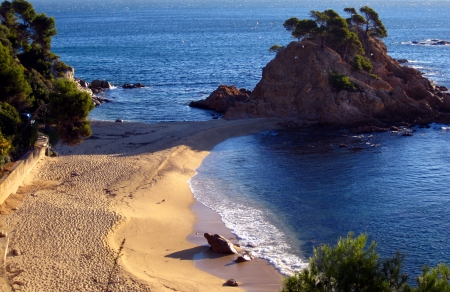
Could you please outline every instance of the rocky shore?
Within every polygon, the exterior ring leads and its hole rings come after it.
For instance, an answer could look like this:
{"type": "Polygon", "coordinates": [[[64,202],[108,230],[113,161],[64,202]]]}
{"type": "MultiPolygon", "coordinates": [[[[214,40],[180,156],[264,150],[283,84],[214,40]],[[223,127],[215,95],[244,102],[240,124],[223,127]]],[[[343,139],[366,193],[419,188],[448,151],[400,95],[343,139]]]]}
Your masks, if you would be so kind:
{"type": "Polygon", "coordinates": [[[205,100],[192,102],[191,106],[211,109],[224,114],[224,118],[228,120],[261,117],[289,117],[304,120],[316,120],[323,125],[331,126],[388,128],[392,125],[417,124],[427,124],[433,122],[450,123],[450,95],[447,88],[436,85],[423,76],[421,72],[404,64],[406,60],[394,60],[388,54],[386,45],[379,39],[370,37],[362,41],[367,58],[374,68],[369,72],[355,68],[350,59],[344,58],[337,52],[327,47],[322,49],[318,43],[309,40],[295,41],[277,53],[276,57],[263,68],[262,78],[251,93],[243,89],[239,90],[232,86],[221,86],[205,100]],[[346,78],[353,85],[353,89],[336,88],[330,81],[332,74],[346,78]]]}

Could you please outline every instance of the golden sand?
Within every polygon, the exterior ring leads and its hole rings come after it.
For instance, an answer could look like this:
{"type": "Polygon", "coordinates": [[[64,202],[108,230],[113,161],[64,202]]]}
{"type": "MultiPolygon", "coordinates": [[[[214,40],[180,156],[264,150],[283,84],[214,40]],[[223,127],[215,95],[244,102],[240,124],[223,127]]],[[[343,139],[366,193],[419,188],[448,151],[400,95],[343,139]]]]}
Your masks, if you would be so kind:
{"type": "Polygon", "coordinates": [[[233,264],[234,256],[210,256],[197,268],[194,256],[206,251],[205,241],[195,232],[225,233],[229,238],[234,236],[224,228],[216,213],[212,214],[198,206],[191,192],[188,182],[203,159],[214,146],[230,137],[250,134],[279,127],[279,119],[257,119],[251,120],[162,123],[156,124],[92,122],[93,136],[75,148],[62,145],[55,148],[60,156],[54,158],[44,157],[28,176],[16,195],[12,195],[5,203],[16,207],[1,218],[10,235],[10,250],[16,249],[20,255],[9,254],[6,261],[8,275],[15,288],[24,291],[107,291],[165,291],[239,291],[243,288],[249,291],[277,291],[281,284],[281,276],[263,260],[256,260],[249,263],[233,264]],[[241,284],[237,289],[223,286],[228,278],[234,278],[241,284]],[[124,238],[125,243],[115,271],[114,259],[124,238]]]}

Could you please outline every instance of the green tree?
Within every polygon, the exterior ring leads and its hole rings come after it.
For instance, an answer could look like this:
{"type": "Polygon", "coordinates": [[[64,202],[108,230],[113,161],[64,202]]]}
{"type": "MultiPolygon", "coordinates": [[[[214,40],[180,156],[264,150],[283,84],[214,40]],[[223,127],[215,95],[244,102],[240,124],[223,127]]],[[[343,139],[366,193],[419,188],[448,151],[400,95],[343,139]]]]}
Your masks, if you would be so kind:
{"type": "MultiPolygon", "coordinates": [[[[30,126],[33,120],[39,115],[45,123],[55,125],[62,141],[71,145],[79,143],[86,137],[90,135],[91,131],[87,117],[89,112],[93,107],[92,101],[88,93],[79,91],[74,83],[67,80],[58,80],[54,81],[54,77],[50,75],[50,69],[53,63],[56,71],[65,69],[64,62],[58,61],[58,57],[51,52],[51,38],[56,34],[55,23],[53,17],[48,17],[43,13],[36,13],[31,3],[24,0],[2,1],[0,8],[0,101],[13,107],[17,112],[28,111],[33,112],[32,118],[15,130],[19,132],[22,137],[10,141],[12,146],[7,149],[13,149],[20,145],[31,145],[36,134],[36,126],[30,126]]],[[[4,138],[9,139],[5,131],[1,131],[4,138]]]]}
{"type": "Polygon", "coordinates": [[[318,25],[317,24],[314,20],[304,19],[305,20],[300,20],[297,24],[295,28],[292,32],[292,36],[295,37],[300,40],[302,38],[313,38],[316,34],[318,29],[318,25]]]}
{"type": "Polygon", "coordinates": [[[450,292],[450,282],[449,284],[450,276],[450,268],[446,265],[441,263],[437,267],[433,268],[424,267],[421,275],[416,278],[417,287],[412,287],[408,286],[403,289],[403,292],[450,292]]]}
{"type": "Polygon", "coordinates": [[[32,90],[26,80],[23,68],[11,57],[9,50],[0,43],[0,101],[7,102],[20,110],[25,108],[31,105],[32,99],[30,96],[32,90]]]}
{"type": "Polygon", "coordinates": [[[50,100],[48,107],[50,114],[50,121],[56,125],[59,138],[65,143],[69,145],[74,145],[82,142],[84,138],[91,136],[90,122],[87,119],[88,114],[94,107],[91,97],[88,93],[77,89],[75,82],[65,79],[57,79],[53,86],[53,90],[50,94],[50,100]]]}
{"type": "Polygon", "coordinates": [[[335,49],[341,49],[344,59],[349,49],[355,52],[363,52],[362,45],[359,40],[359,39],[355,33],[349,30],[346,20],[333,10],[326,10],[322,12],[314,10],[310,12],[311,19],[306,19],[300,20],[296,18],[291,18],[285,21],[284,26],[288,31],[291,31],[292,36],[298,38],[299,40],[303,38],[320,38],[321,47],[324,48],[326,41],[330,44],[327,45],[335,49]]]}
{"type": "Polygon", "coordinates": [[[5,102],[0,102],[0,131],[4,136],[6,138],[13,140],[18,133],[22,124],[19,114],[15,108],[9,104],[5,102]]]}
{"type": "Polygon", "coordinates": [[[357,13],[356,9],[351,7],[348,7],[344,9],[345,13],[346,11],[350,16],[351,17],[346,19],[349,24],[354,25],[361,26],[367,23],[366,19],[361,15],[357,13]]]}
{"type": "Polygon", "coordinates": [[[360,12],[361,12],[365,19],[365,35],[366,39],[369,35],[379,38],[383,38],[388,36],[387,31],[384,25],[379,18],[379,17],[378,13],[368,6],[364,6],[360,8],[360,12]]]}
{"type": "Polygon", "coordinates": [[[365,291],[381,292],[386,291],[400,291],[406,280],[404,275],[397,273],[401,268],[402,257],[398,256],[383,262],[379,260],[379,256],[376,252],[376,243],[372,242],[367,248],[367,235],[363,234],[354,238],[353,233],[349,233],[347,238],[340,238],[336,246],[323,245],[314,249],[314,255],[310,260],[309,267],[285,279],[282,292],[327,292],[332,291],[336,292],[365,291]],[[386,273],[382,272],[381,263],[386,263],[386,273]]]}
{"type": "Polygon", "coordinates": [[[300,20],[298,18],[294,17],[292,17],[285,21],[283,25],[286,29],[287,31],[291,31],[291,33],[295,29],[297,25],[300,20]]]}

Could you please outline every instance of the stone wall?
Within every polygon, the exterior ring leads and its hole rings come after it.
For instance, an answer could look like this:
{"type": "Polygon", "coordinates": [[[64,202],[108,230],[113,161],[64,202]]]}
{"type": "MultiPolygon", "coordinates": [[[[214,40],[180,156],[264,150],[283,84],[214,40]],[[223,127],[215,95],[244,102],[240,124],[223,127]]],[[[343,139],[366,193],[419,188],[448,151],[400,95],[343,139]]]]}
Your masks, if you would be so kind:
{"type": "Polygon", "coordinates": [[[25,154],[20,160],[15,163],[12,169],[10,174],[0,179],[0,204],[2,204],[11,194],[16,192],[19,187],[22,183],[27,174],[31,171],[34,166],[41,157],[45,156],[45,152],[48,144],[48,140],[46,136],[40,135],[34,149],[25,154]]]}

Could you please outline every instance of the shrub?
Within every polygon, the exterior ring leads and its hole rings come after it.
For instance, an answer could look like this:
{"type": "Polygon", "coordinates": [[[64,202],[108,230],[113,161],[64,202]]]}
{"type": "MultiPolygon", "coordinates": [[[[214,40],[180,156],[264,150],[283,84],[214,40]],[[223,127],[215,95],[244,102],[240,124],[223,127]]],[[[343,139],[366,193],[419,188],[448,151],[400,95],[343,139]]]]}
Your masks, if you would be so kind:
{"type": "Polygon", "coordinates": [[[436,268],[432,268],[424,267],[422,271],[422,275],[416,277],[417,288],[413,288],[408,286],[402,291],[407,292],[450,292],[450,282],[449,284],[450,276],[450,268],[444,264],[439,264],[436,268]]]}
{"type": "Polygon", "coordinates": [[[0,131],[7,137],[12,137],[16,135],[19,130],[20,127],[22,122],[20,118],[19,114],[15,108],[9,104],[5,102],[0,102],[0,131]]]}
{"type": "Polygon", "coordinates": [[[353,68],[356,70],[363,70],[370,73],[373,69],[373,65],[372,64],[368,58],[357,54],[357,55],[354,56],[353,63],[353,68]]]}
{"type": "MultiPolygon", "coordinates": [[[[9,154],[11,147],[12,149],[10,141],[4,137],[0,130],[0,170],[3,170],[4,167],[10,160],[9,154]]],[[[1,178],[1,174],[0,176],[1,178]]]]}
{"type": "Polygon", "coordinates": [[[332,71],[334,72],[330,73],[329,80],[332,87],[337,90],[343,90],[352,91],[357,89],[356,85],[350,80],[350,78],[342,74],[332,71]]]}
{"type": "Polygon", "coordinates": [[[278,44],[275,44],[271,46],[269,50],[271,52],[278,52],[284,49],[284,46],[282,46],[278,44]]]}
{"type": "Polygon", "coordinates": [[[65,71],[69,69],[71,67],[69,66],[65,63],[61,61],[56,61],[55,64],[55,70],[60,71],[65,71]]]}
{"type": "Polygon", "coordinates": [[[306,291],[324,291],[386,291],[387,283],[379,277],[377,271],[379,255],[375,251],[376,245],[373,241],[370,246],[366,248],[367,235],[361,235],[355,238],[351,232],[346,238],[340,238],[336,246],[323,245],[314,249],[314,256],[310,259],[310,263],[308,268],[295,275],[284,282],[283,292],[306,291]]]}
{"type": "Polygon", "coordinates": [[[444,264],[440,264],[435,268],[430,269],[425,267],[422,274],[416,278],[417,287],[412,287],[407,283],[408,275],[401,272],[404,256],[398,252],[391,258],[381,260],[375,250],[377,243],[373,242],[366,248],[367,235],[363,234],[356,237],[350,232],[346,238],[340,238],[336,246],[323,245],[314,249],[314,255],[310,259],[309,267],[284,279],[282,292],[327,292],[331,291],[340,292],[356,291],[363,292],[391,292],[395,291],[410,292],[450,292],[450,268],[444,264]]]}

